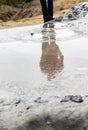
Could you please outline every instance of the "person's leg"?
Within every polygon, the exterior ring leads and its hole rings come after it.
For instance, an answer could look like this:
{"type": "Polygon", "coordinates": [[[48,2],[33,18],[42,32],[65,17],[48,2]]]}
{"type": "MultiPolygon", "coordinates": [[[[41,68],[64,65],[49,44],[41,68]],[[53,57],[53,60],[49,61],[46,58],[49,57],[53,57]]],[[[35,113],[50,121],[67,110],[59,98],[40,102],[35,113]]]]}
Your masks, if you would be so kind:
{"type": "Polygon", "coordinates": [[[53,0],[48,0],[48,10],[49,20],[52,20],[53,18],[53,0]]]}
{"type": "Polygon", "coordinates": [[[40,0],[41,6],[42,6],[42,10],[44,21],[45,22],[49,21],[48,18],[48,12],[46,0],[40,0]]]}

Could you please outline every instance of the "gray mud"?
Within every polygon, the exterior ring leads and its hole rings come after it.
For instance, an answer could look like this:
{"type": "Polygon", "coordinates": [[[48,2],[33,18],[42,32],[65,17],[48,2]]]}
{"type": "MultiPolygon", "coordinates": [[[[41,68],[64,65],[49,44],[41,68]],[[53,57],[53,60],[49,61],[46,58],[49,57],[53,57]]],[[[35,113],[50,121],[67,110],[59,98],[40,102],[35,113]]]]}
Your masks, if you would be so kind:
{"type": "MultiPolygon", "coordinates": [[[[86,28],[88,31],[88,25],[86,25],[84,29],[84,24],[78,23],[79,29],[75,24],[70,26],[66,27],[67,23],[63,28],[64,23],[54,23],[56,24],[49,23],[48,26],[38,25],[27,27],[6,29],[0,30],[0,130],[88,130],[88,41],[87,32],[86,30],[86,34],[82,35],[86,28]],[[82,31],[79,30],[80,26],[82,27],[81,29],[82,31]],[[78,32],[74,31],[77,30],[78,32]]],[[[84,21],[82,18],[81,22],[84,23],[84,21]]]]}

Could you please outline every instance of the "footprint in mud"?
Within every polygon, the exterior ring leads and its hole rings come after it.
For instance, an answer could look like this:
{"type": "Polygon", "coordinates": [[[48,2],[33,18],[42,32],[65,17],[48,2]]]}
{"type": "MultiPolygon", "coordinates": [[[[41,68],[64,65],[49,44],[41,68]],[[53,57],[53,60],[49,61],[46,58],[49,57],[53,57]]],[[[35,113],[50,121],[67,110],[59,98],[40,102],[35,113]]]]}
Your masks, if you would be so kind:
{"type": "Polygon", "coordinates": [[[66,96],[59,102],[67,102],[71,101],[77,103],[82,103],[83,101],[83,97],[79,95],[74,95],[76,96],[70,95],[66,96]]]}

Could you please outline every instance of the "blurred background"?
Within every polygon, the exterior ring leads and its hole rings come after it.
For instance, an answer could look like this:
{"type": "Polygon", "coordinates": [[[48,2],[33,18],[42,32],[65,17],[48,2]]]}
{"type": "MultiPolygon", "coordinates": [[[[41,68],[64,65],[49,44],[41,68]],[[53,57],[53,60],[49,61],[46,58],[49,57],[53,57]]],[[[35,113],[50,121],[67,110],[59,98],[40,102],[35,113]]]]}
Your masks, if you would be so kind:
{"type": "MultiPolygon", "coordinates": [[[[0,0],[0,25],[2,25],[2,24],[3,23],[3,25],[5,24],[9,25],[10,27],[11,25],[11,21],[20,22],[18,25],[20,25],[24,24],[22,25],[26,24],[24,25],[30,24],[34,24],[38,23],[43,22],[41,9],[40,2],[39,0],[0,0]],[[5,23],[2,22],[8,22],[9,21],[10,21],[10,25],[9,23],[5,23]]],[[[67,12],[72,7],[76,4],[80,2],[85,2],[85,1],[87,2],[88,0],[54,0],[54,17],[57,17],[67,12]]]]}

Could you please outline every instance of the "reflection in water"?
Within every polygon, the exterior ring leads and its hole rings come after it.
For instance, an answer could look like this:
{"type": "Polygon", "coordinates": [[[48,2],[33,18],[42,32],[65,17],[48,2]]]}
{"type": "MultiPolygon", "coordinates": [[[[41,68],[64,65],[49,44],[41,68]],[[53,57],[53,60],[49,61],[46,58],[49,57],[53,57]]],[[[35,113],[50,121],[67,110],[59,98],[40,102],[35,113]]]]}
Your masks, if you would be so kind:
{"type": "Polygon", "coordinates": [[[40,63],[40,67],[43,73],[45,73],[47,76],[48,80],[55,78],[55,74],[59,71],[60,73],[63,68],[63,56],[60,50],[58,45],[56,44],[55,33],[54,28],[54,24],[52,23],[48,23],[50,24],[45,24],[43,27],[42,35],[43,35],[42,50],[41,60],[40,63]]]}

